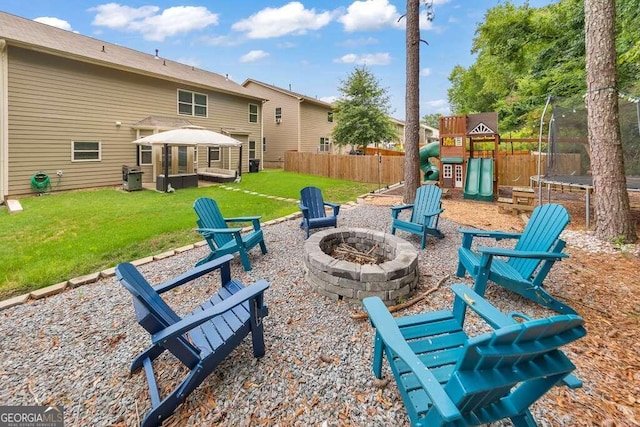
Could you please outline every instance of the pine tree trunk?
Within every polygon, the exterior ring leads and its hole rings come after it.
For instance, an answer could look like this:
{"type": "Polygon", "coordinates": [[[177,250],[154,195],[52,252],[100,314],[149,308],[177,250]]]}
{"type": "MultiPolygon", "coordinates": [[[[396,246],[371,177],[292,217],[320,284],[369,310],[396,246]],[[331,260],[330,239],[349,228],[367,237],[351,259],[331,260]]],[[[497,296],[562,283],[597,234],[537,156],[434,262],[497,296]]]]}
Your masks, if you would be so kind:
{"type": "Polygon", "coordinates": [[[622,239],[626,242],[634,242],[637,236],[634,223],[631,215],[625,175],[619,120],[615,40],[614,36],[615,16],[615,0],[585,0],[585,28],[587,87],[588,137],[595,194],[596,236],[605,240],[622,239]]]}
{"type": "Polygon", "coordinates": [[[419,57],[420,41],[419,18],[419,0],[407,0],[406,21],[406,92],[405,99],[406,103],[405,132],[404,190],[403,199],[404,203],[414,203],[416,189],[420,186],[419,152],[419,133],[420,129],[419,118],[419,57]]]}

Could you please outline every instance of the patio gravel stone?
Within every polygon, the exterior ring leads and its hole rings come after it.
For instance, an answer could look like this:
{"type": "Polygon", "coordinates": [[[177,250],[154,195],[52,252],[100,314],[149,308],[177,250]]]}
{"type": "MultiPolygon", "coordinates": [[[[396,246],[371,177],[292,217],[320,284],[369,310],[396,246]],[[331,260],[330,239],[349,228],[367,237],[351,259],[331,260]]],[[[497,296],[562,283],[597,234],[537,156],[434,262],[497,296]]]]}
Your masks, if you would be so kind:
{"type": "MultiPolygon", "coordinates": [[[[378,388],[371,370],[373,331],[368,321],[351,319],[351,315],[363,311],[360,304],[333,300],[315,293],[305,279],[303,264],[305,238],[297,218],[263,227],[268,252],[264,257],[258,249],[249,253],[253,271],[245,272],[237,258],[232,261],[232,275],[246,283],[265,278],[271,285],[264,295],[270,314],[264,321],[266,355],[260,360],[253,359],[250,339],[246,339],[204,382],[168,420],[167,425],[206,425],[239,426],[269,425],[290,426],[324,425],[393,426],[408,425],[408,419],[393,380],[386,387],[378,388]]],[[[38,300],[14,301],[18,305],[0,311],[0,336],[2,340],[0,363],[0,405],[63,404],[66,424],[84,426],[137,425],[150,406],[145,374],[140,370],[129,377],[129,367],[134,357],[149,345],[149,335],[136,323],[131,297],[114,277],[101,277],[96,282],[38,300]]],[[[450,307],[452,297],[447,285],[471,280],[454,277],[460,240],[456,223],[441,219],[440,226],[445,239],[429,239],[426,249],[417,251],[420,275],[418,292],[424,292],[449,275],[442,287],[423,301],[400,312],[404,315],[450,307]]],[[[173,256],[155,260],[151,256],[138,263],[140,271],[154,285],[185,272],[208,253],[208,248],[196,244],[194,249],[178,252],[173,256]]],[[[215,273],[162,295],[180,315],[184,315],[214,293],[220,277],[215,273]]],[[[391,220],[390,208],[367,205],[342,206],[338,222],[340,227],[359,227],[388,232],[391,220]]],[[[489,286],[488,299],[504,312],[517,310],[534,317],[549,315],[549,311],[502,288],[489,286]]],[[[174,387],[187,373],[172,356],[162,355],[157,362],[158,380],[162,389],[174,387]]],[[[541,425],[558,425],[576,420],[560,420],[554,417],[549,405],[534,405],[533,415],[541,425]]],[[[551,293],[561,296],[566,280],[555,268],[544,283],[551,293]]],[[[419,248],[419,237],[398,232],[398,236],[419,248]]],[[[471,332],[480,332],[471,320],[471,332]]],[[[392,378],[385,363],[385,378],[392,378]]]]}

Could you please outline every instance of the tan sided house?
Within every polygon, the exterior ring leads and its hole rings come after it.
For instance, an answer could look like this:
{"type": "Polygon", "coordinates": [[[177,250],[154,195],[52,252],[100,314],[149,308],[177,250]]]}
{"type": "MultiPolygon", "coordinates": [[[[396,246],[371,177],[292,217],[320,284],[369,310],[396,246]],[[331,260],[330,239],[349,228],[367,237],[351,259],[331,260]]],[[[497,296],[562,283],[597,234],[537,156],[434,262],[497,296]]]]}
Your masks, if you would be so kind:
{"type": "MultiPolygon", "coordinates": [[[[66,190],[122,184],[122,165],[136,166],[143,171],[143,181],[152,182],[162,170],[162,147],[137,146],[131,142],[142,136],[186,125],[196,125],[231,136],[243,143],[242,170],[249,171],[249,159],[262,159],[262,97],[220,75],[161,58],[158,54],[147,54],[5,13],[0,12],[0,202],[14,196],[34,194],[32,182],[34,174],[41,172],[49,176],[53,189],[66,190]]],[[[170,174],[192,174],[205,167],[237,169],[240,151],[200,147],[170,147],[170,174]]]]}
{"type": "Polygon", "coordinates": [[[281,168],[284,164],[284,152],[291,150],[302,152],[333,152],[333,145],[331,141],[331,136],[334,125],[332,107],[329,103],[252,79],[247,79],[242,85],[256,96],[266,100],[263,108],[264,118],[263,160],[266,167],[281,168]]]}

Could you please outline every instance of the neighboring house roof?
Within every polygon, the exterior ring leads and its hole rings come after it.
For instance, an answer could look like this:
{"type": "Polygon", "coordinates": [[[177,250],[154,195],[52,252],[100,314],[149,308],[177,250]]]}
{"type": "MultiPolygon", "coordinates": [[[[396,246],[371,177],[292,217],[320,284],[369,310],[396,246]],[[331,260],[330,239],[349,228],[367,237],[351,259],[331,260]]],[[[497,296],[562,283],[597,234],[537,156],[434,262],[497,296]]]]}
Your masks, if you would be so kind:
{"type": "Polygon", "coordinates": [[[4,39],[11,45],[39,51],[80,61],[118,69],[199,87],[214,89],[217,91],[254,99],[263,99],[252,94],[249,90],[221,75],[128,48],[105,42],[100,40],[6,13],[0,11],[0,38],[4,39]]]}
{"type": "Polygon", "coordinates": [[[316,98],[314,98],[288,90],[253,79],[246,79],[241,85],[246,88],[248,83],[253,83],[267,88],[286,95],[296,98],[301,101],[313,103],[327,108],[333,108],[332,104],[322,101],[316,98]]]}

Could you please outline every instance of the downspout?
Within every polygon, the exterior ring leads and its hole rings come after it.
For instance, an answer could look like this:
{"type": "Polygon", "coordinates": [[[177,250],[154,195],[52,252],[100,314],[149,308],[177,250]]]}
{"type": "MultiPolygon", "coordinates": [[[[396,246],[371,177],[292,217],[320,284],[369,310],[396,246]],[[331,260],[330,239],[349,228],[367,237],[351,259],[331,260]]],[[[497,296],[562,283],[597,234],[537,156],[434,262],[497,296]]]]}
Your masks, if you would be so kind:
{"type": "Polygon", "coordinates": [[[264,116],[263,114],[264,110],[264,106],[267,101],[263,99],[261,103],[260,116],[260,124],[261,128],[260,133],[260,155],[261,165],[259,170],[263,170],[265,161],[264,158],[264,116]]]}
{"type": "Polygon", "coordinates": [[[9,141],[8,136],[8,50],[6,40],[0,38],[0,202],[4,202],[8,192],[8,145],[9,141]]]}
{"type": "Polygon", "coordinates": [[[303,101],[303,99],[302,98],[298,98],[299,104],[298,102],[297,121],[297,145],[298,145],[297,149],[298,153],[302,152],[301,139],[301,105],[303,101]]]}

